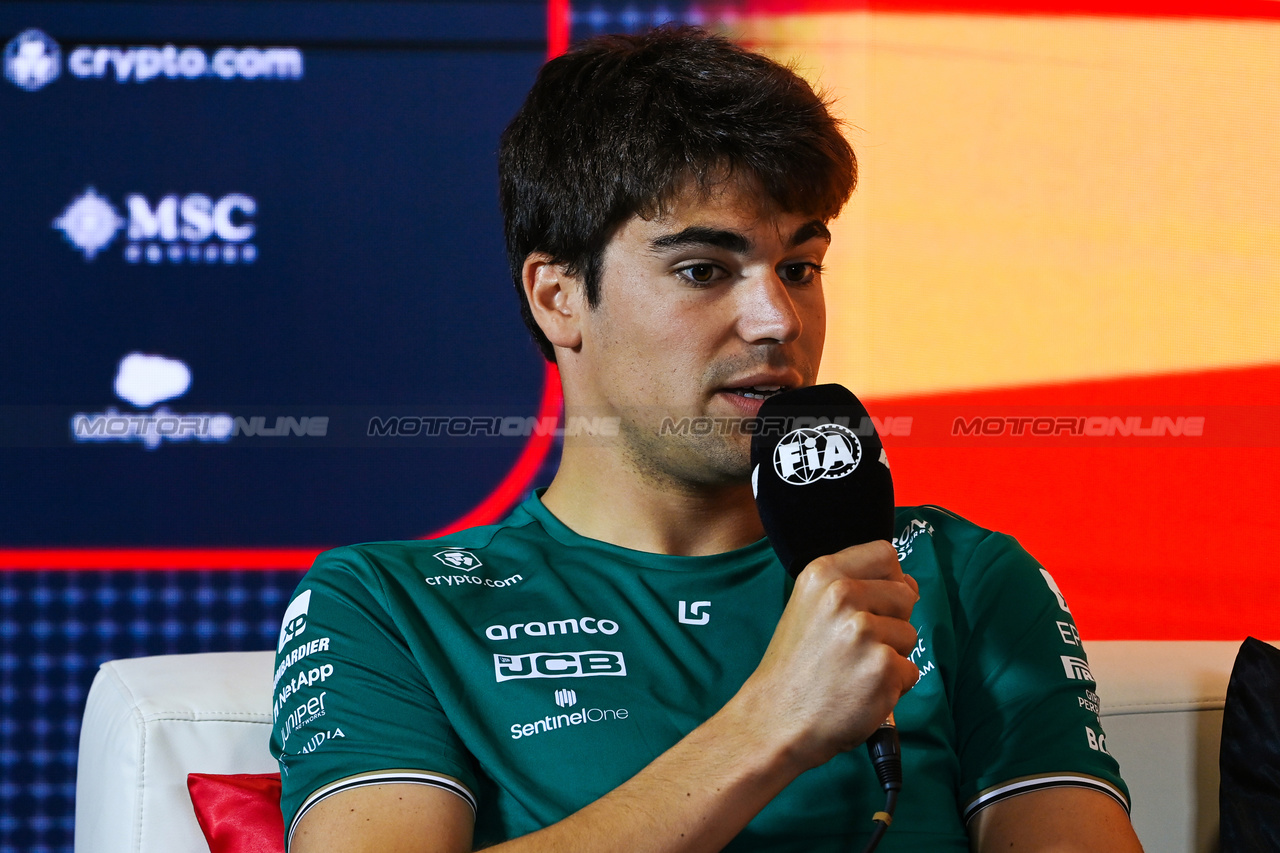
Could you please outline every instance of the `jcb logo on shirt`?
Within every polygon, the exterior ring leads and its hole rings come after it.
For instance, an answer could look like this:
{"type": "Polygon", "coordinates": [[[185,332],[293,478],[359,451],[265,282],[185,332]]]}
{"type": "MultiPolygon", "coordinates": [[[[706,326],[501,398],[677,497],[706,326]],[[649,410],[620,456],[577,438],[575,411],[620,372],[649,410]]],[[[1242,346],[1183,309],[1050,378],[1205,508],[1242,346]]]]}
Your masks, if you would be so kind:
{"type": "Polygon", "coordinates": [[[539,678],[570,678],[600,676],[626,676],[626,668],[623,654],[618,651],[593,650],[576,652],[537,652],[520,655],[494,655],[496,682],[518,679],[539,678]]]}

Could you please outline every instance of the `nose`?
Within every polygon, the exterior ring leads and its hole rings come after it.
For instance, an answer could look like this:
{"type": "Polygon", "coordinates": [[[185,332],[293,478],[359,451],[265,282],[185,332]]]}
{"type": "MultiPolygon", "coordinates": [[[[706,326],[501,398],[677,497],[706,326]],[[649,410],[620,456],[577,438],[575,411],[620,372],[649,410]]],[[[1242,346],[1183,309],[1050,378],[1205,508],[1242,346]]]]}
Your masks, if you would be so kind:
{"type": "Polygon", "coordinates": [[[803,320],[799,306],[791,289],[781,279],[775,271],[771,271],[749,278],[739,283],[738,327],[740,336],[749,343],[789,343],[797,339],[803,330],[803,320]]]}

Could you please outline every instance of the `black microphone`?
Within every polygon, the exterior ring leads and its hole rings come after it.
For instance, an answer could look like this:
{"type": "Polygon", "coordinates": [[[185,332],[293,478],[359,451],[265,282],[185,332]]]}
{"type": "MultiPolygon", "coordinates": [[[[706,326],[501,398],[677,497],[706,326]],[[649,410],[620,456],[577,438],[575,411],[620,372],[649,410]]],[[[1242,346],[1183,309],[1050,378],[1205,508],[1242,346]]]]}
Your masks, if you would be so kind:
{"type": "MultiPolygon", "coordinates": [[[[835,383],[784,391],[765,400],[752,424],[751,458],[753,491],[764,529],[783,566],[795,578],[813,559],[871,541],[893,539],[894,495],[887,455],[866,409],[851,391],[835,383]]],[[[885,811],[875,813],[876,827],[866,851],[873,850],[889,826],[902,782],[900,750],[892,713],[866,743],[879,780],[886,793],[885,811]]]]}

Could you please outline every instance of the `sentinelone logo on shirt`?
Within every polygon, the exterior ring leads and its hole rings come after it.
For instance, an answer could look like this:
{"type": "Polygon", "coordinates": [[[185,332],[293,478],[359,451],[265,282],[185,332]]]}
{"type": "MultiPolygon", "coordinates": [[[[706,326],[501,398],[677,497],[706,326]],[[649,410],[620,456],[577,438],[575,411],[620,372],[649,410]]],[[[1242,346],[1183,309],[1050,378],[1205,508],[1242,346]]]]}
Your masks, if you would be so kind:
{"type": "Polygon", "coordinates": [[[217,264],[252,263],[258,258],[257,246],[250,241],[257,229],[253,219],[258,210],[257,200],[243,193],[233,192],[217,197],[202,193],[168,194],[153,200],[140,193],[128,193],[124,198],[127,220],[109,199],[90,186],[72,201],[52,223],[70,245],[80,251],[88,263],[109,246],[123,227],[129,242],[124,246],[123,257],[128,263],[217,264]]]}
{"type": "MultiPolygon", "coordinates": [[[[220,80],[298,80],[304,76],[303,54],[297,47],[243,47],[225,46],[209,52],[194,46],[181,47],[165,45],[108,46],[77,45],[67,53],[65,66],[71,77],[79,79],[113,78],[117,83],[143,83],[160,78],[175,80],[211,79],[220,80]]],[[[5,47],[5,75],[16,86],[30,92],[38,91],[59,78],[63,67],[63,52],[56,41],[39,29],[28,29],[11,39],[5,47]]]]}

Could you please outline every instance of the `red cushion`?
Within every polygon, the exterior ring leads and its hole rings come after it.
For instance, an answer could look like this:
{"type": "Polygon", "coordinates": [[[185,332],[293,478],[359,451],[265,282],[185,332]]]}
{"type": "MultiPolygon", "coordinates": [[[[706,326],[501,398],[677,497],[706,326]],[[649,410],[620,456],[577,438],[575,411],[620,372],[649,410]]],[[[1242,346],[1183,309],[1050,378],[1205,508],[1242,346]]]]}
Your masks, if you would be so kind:
{"type": "Polygon", "coordinates": [[[279,773],[222,775],[189,773],[188,787],[197,819],[208,842],[211,853],[284,853],[284,825],[280,806],[281,782],[279,773]]]}

